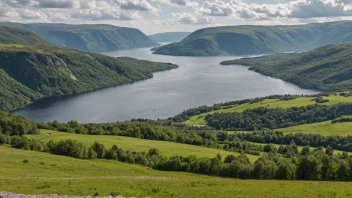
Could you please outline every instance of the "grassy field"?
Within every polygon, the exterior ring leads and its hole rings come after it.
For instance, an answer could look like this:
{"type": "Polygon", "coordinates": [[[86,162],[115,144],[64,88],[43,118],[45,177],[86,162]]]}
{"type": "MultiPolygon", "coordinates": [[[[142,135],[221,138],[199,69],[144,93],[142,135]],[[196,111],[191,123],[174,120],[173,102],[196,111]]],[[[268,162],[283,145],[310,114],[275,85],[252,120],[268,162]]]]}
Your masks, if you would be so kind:
{"type": "Polygon", "coordinates": [[[276,129],[275,131],[279,131],[285,133],[294,133],[313,134],[319,134],[325,136],[347,136],[352,135],[352,124],[351,122],[337,123],[331,123],[331,121],[327,121],[325,122],[309,124],[302,125],[285,128],[280,129],[276,129]]]}
{"type": "Polygon", "coordinates": [[[61,156],[38,152],[13,149],[5,146],[0,146],[0,191],[9,191],[17,193],[30,194],[92,195],[97,193],[101,196],[109,196],[112,192],[116,195],[144,197],[148,196],[153,197],[249,197],[283,197],[287,198],[302,197],[352,197],[352,192],[351,183],[345,182],[326,182],[304,181],[278,181],[246,180],[229,179],[176,172],[167,172],[155,171],[144,167],[111,161],[101,160],[82,160],[61,156]],[[28,163],[23,163],[24,160],[28,160],[28,163]]]}
{"type": "MultiPolygon", "coordinates": [[[[287,100],[268,99],[261,102],[251,104],[249,103],[244,104],[240,105],[235,105],[231,106],[231,108],[222,109],[206,113],[201,114],[196,116],[192,116],[189,120],[190,121],[185,122],[186,124],[194,126],[201,125],[206,125],[206,120],[205,122],[204,117],[208,114],[221,113],[242,112],[248,109],[252,109],[260,107],[271,108],[281,108],[300,107],[305,106],[312,105],[316,104],[313,97],[301,97],[291,100],[287,100]]],[[[329,100],[329,102],[321,104],[324,105],[333,105],[341,103],[347,103],[352,102],[352,97],[347,97],[336,95],[331,95],[328,97],[322,97],[329,100]]]]}
{"type": "MultiPolygon", "coordinates": [[[[217,153],[219,153],[218,149],[207,148],[205,147],[182,144],[172,142],[160,141],[147,140],[135,138],[126,137],[118,136],[103,136],[83,135],[75,134],[44,130],[41,130],[41,135],[28,136],[40,140],[47,142],[51,140],[56,141],[70,139],[76,140],[88,146],[92,145],[96,141],[103,144],[109,148],[114,145],[125,150],[140,151],[147,151],[152,148],[156,148],[160,150],[161,154],[167,156],[186,156],[194,155],[198,157],[207,157],[211,158],[216,157],[217,153]]],[[[238,155],[239,153],[230,152],[222,150],[220,150],[221,155],[224,157],[231,154],[238,155]]],[[[259,158],[259,156],[251,155],[247,155],[249,159],[253,162],[259,158]]]]}

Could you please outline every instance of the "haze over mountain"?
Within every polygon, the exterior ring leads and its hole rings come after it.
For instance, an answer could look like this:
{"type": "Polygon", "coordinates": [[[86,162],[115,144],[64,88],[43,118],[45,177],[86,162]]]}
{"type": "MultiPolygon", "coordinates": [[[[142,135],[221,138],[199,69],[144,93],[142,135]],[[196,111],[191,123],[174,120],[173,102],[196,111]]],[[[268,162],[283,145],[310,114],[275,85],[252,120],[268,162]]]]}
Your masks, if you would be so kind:
{"type": "Polygon", "coordinates": [[[346,91],[352,89],[352,43],[346,43],[348,44],[329,45],[303,53],[279,54],[270,55],[256,58],[247,58],[238,60],[226,61],[222,62],[223,65],[243,65],[250,66],[250,69],[262,74],[285,80],[306,88],[322,90],[323,91],[346,91]]]}
{"type": "Polygon", "coordinates": [[[261,54],[308,50],[330,44],[346,43],[352,41],[352,21],[343,21],[339,22],[320,23],[292,26],[243,26],[221,27],[217,27],[201,29],[194,32],[180,42],[167,45],[155,48],[155,54],[182,56],[205,56],[228,55],[240,55],[261,54]]]}
{"type": "Polygon", "coordinates": [[[163,33],[158,33],[153,35],[149,35],[148,37],[153,40],[157,42],[176,42],[180,41],[185,38],[191,34],[191,32],[167,32],[163,33]]]}
{"type": "Polygon", "coordinates": [[[5,22],[0,24],[2,24],[33,32],[39,35],[52,45],[60,47],[64,47],[89,52],[96,52],[120,50],[126,49],[156,46],[159,44],[150,39],[138,29],[99,24],[95,25],[80,25],[58,24],[31,24],[11,23],[5,22]]]}

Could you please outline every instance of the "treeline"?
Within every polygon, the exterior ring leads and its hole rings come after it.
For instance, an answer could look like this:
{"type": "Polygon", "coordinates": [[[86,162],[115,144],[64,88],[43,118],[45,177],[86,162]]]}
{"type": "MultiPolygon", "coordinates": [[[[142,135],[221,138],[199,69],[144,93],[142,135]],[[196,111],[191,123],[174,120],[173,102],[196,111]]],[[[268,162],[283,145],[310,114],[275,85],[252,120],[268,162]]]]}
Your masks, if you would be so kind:
{"type": "Polygon", "coordinates": [[[236,112],[228,113],[222,113],[208,114],[205,118],[209,126],[210,126],[218,130],[252,131],[267,129],[274,129],[305,124],[320,122],[326,121],[335,119],[344,115],[352,115],[352,104],[339,104],[334,106],[314,105],[307,106],[301,107],[292,107],[287,109],[279,108],[264,108],[262,107],[254,109],[248,109],[241,113],[236,112]]]}
{"type": "Polygon", "coordinates": [[[320,148],[312,150],[308,147],[304,148],[298,157],[284,158],[273,152],[258,159],[255,163],[251,163],[245,154],[237,156],[231,155],[227,156],[223,160],[220,152],[215,158],[198,158],[194,156],[185,157],[175,156],[168,158],[161,155],[158,149],[151,149],[147,152],[142,152],[124,151],[115,145],[108,149],[104,145],[97,142],[88,147],[74,140],[64,140],[57,142],[50,141],[46,144],[37,140],[33,140],[29,139],[24,136],[7,136],[10,137],[6,142],[16,148],[46,152],[83,159],[107,159],[147,166],[157,170],[190,172],[194,173],[235,178],[254,179],[305,180],[347,181],[352,181],[352,158],[345,153],[341,155],[333,155],[333,150],[330,148],[326,149],[320,148]]]}
{"type": "Polygon", "coordinates": [[[346,118],[342,118],[336,119],[331,122],[332,124],[336,123],[351,122],[352,122],[352,117],[344,117],[346,118]]]}
{"type": "Polygon", "coordinates": [[[270,144],[289,145],[293,142],[297,145],[300,146],[322,147],[326,147],[330,146],[334,149],[345,151],[352,152],[352,136],[343,137],[341,136],[324,136],[317,134],[304,134],[300,133],[292,134],[284,134],[281,132],[274,132],[271,131],[267,132],[260,132],[240,133],[235,133],[227,135],[227,139],[223,142],[230,141],[228,142],[237,141],[246,141],[258,143],[270,144]]]}
{"type": "MultiPolygon", "coordinates": [[[[175,122],[183,122],[189,120],[190,117],[217,110],[230,108],[235,105],[239,105],[249,103],[249,104],[258,103],[263,101],[267,99],[288,100],[292,100],[301,97],[303,97],[303,95],[273,95],[271,96],[264,97],[249,99],[247,99],[236,101],[227,102],[223,103],[215,104],[212,106],[201,106],[197,108],[193,108],[185,111],[180,114],[168,119],[169,120],[171,120],[175,122]]],[[[319,94],[309,95],[305,95],[305,97],[314,97],[329,96],[329,93],[321,93],[319,94]]]]}
{"type": "Polygon", "coordinates": [[[9,114],[4,112],[0,112],[0,133],[11,135],[15,135],[32,134],[38,134],[39,132],[36,122],[27,119],[23,117],[9,114]]]}
{"type": "Polygon", "coordinates": [[[202,146],[211,147],[215,148],[218,146],[217,141],[217,137],[215,133],[212,133],[201,131],[196,132],[186,131],[183,129],[167,126],[153,125],[149,123],[145,122],[134,122],[112,123],[108,123],[96,124],[92,123],[88,124],[80,124],[75,121],[71,121],[67,123],[60,123],[56,121],[45,123],[38,123],[38,128],[42,129],[53,130],[64,132],[80,134],[99,135],[114,135],[132,137],[143,139],[153,140],[168,141],[186,144],[202,146]]]}

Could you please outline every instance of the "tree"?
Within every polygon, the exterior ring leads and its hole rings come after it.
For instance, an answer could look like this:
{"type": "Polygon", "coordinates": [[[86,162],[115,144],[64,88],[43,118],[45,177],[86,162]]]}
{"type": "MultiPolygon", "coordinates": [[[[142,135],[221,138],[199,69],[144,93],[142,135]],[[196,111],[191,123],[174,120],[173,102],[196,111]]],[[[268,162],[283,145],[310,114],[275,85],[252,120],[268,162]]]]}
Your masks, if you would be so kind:
{"type": "Polygon", "coordinates": [[[222,161],[222,157],[220,153],[221,152],[219,152],[216,157],[217,159],[217,160],[221,162],[222,161]]]}
{"type": "Polygon", "coordinates": [[[306,146],[302,148],[301,155],[307,155],[305,156],[310,155],[310,147],[308,146],[306,146]]]}
{"type": "Polygon", "coordinates": [[[309,155],[311,156],[304,156],[300,158],[300,161],[297,168],[297,179],[304,180],[317,180],[321,178],[320,172],[321,170],[321,166],[322,166],[319,160],[313,156],[309,155]]]}
{"type": "Polygon", "coordinates": [[[276,174],[276,179],[290,180],[294,180],[296,177],[296,167],[294,163],[292,163],[290,159],[280,159],[278,167],[276,174]]]}
{"type": "Polygon", "coordinates": [[[233,155],[229,155],[225,158],[224,163],[230,163],[236,159],[237,158],[233,155]]]}
{"type": "Polygon", "coordinates": [[[325,152],[327,155],[332,156],[334,152],[334,150],[330,147],[332,146],[328,145],[325,152]]]}
{"type": "Polygon", "coordinates": [[[94,142],[92,146],[93,150],[97,153],[97,158],[102,159],[105,157],[105,147],[104,145],[97,142],[94,142]]]}

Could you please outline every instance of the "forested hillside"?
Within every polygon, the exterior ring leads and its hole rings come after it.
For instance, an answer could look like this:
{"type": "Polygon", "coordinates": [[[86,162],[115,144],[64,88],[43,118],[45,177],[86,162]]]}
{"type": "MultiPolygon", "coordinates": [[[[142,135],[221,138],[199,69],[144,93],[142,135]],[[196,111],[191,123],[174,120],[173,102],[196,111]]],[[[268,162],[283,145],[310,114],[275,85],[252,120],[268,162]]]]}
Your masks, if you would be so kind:
{"type": "Polygon", "coordinates": [[[39,24],[29,24],[11,23],[3,22],[2,24],[33,32],[39,35],[51,44],[57,46],[89,52],[95,52],[119,50],[143,47],[157,46],[158,44],[150,39],[138,29],[122,27],[118,27],[110,25],[80,25],[58,24],[47,24],[43,23],[39,24]]]}
{"type": "Polygon", "coordinates": [[[352,41],[352,22],[348,21],[342,22],[320,23],[304,25],[290,26],[243,26],[221,27],[216,27],[201,29],[196,31],[178,43],[174,43],[154,49],[156,54],[183,56],[205,56],[228,55],[242,55],[259,54],[276,53],[294,51],[302,51],[317,48],[329,44],[333,44],[344,43],[352,41]]]}
{"type": "Polygon", "coordinates": [[[15,44],[32,45],[36,45],[47,46],[50,44],[47,42],[38,35],[29,31],[22,30],[7,26],[0,25],[0,44],[15,44]]]}
{"type": "Polygon", "coordinates": [[[94,90],[105,87],[129,83],[153,77],[152,73],[154,72],[172,69],[176,68],[176,65],[161,63],[156,63],[128,58],[114,58],[98,54],[88,53],[54,47],[11,45],[0,45],[0,75],[2,76],[0,86],[0,95],[2,96],[0,102],[0,110],[8,111],[20,107],[29,103],[36,99],[44,97],[71,94],[94,90]]]}
{"type": "Polygon", "coordinates": [[[307,88],[316,89],[324,91],[344,91],[352,89],[352,58],[351,54],[352,50],[352,43],[346,44],[330,45],[319,48],[308,52],[288,54],[278,54],[254,58],[248,58],[237,60],[221,62],[224,65],[231,65],[235,64],[240,65],[250,66],[250,69],[262,74],[267,75],[297,84],[298,85],[307,88]]]}

